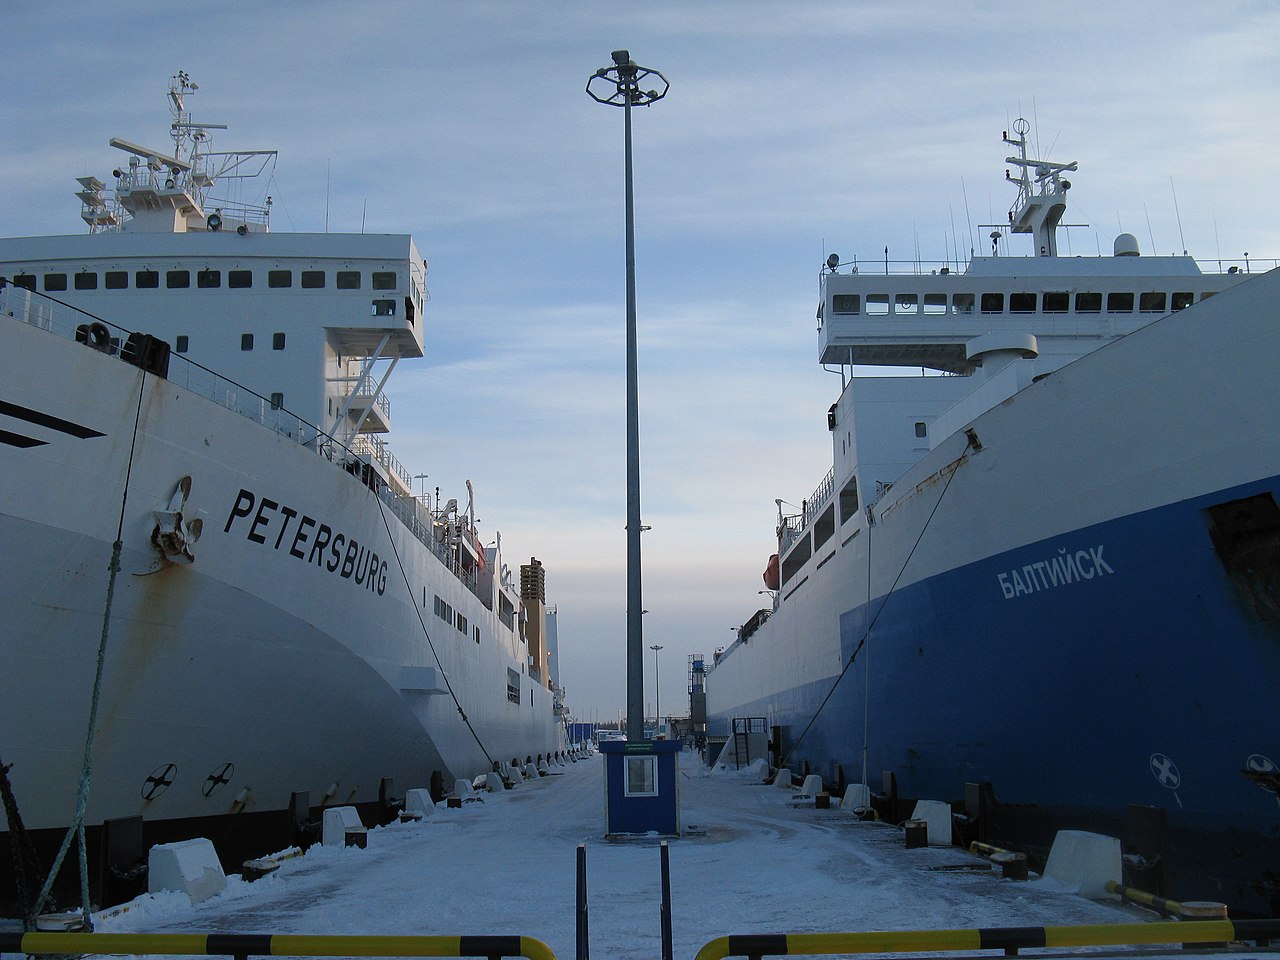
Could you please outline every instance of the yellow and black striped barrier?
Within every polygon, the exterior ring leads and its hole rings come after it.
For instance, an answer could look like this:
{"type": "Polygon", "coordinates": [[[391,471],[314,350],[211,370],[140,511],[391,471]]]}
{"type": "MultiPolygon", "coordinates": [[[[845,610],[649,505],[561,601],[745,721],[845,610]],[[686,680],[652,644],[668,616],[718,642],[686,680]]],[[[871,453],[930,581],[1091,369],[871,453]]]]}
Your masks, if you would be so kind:
{"type": "Polygon", "coordinates": [[[481,957],[490,960],[520,956],[529,960],[556,960],[555,955],[543,941],[526,936],[424,936],[197,934],[159,934],[43,932],[0,932],[0,953],[134,955],[214,955],[244,958],[255,956],[350,957],[481,957]]]}
{"type": "Polygon", "coordinates": [[[727,936],[710,941],[699,950],[695,960],[722,960],[729,957],[745,957],[755,960],[768,956],[825,955],[953,951],[1002,950],[1011,956],[1021,949],[1131,945],[1194,944],[1251,941],[1263,946],[1280,937],[1280,919],[1242,921],[1164,922],[1099,925],[1012,927],[996,928],[727,936]]]}

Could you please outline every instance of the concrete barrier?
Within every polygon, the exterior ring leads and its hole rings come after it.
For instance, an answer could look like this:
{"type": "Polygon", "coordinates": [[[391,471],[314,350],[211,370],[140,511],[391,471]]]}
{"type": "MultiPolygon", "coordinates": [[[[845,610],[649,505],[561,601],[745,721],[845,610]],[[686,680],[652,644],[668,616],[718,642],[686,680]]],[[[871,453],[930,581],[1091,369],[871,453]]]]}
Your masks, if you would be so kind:
{"type": "Polygon", "coordinates": [[[364,846],[366,837],[366,829],[363,825],[355,808],[351,806],[325,808],[323,813],[322,830],[322,845],[327,846],[340,846],[353,845],[364,846]]]}
{"type": "Polygon", "coordinates": [[[522,769],[522,774],[525,779],[537,779],[539,775],[537,768],[533,763],[526,763],[522,769]]]}
{"type": "Polygon", "coordinates": [[[777,771],[774,782],[774,786],[779,788],[792,789],[793,785],[791,773],[789,769],[783,768],[777,771]]]}
{"type": "Polygon", "coordinates": [[[842,809],[849,810],[860,808],[869,808],[871,804],[870,788],[864,784],[849,784],[846,789],[840,805],[842,809]]]}
{"type": "Polygon", "coordinates": [[[1087,898],[1100,899],[1109,898],[1108,882],[1122,883],[1121,844],[1119,838],[1072,830],[1064,830],[1057,833],[1044,870],[1043,879],[1087,898]]]}
{"type": "Polygon", "coordinates": [[[491,772],[485,775],[485,781],[484,788],[491,793],[500,793],[504,791],[505,785],[502,777],[499,773],[491,772]]]}
{"type": "Polygon", "coordinates": [[[436,806],[428,789],[420,788],[407,790],[405,801],[405,812],[419,818],[426,818],[435,813],[436,806]]]}
{"type": "Polygon", "coordinates": [[[800,790],[800,795],[808,797],[816,797],[819,793],[823,792],[823,784],[821,776],[814,774],[809,774],[804,780],[800,790]]]}
{"type": "Polygon", "coordinates": [[[472,785],[472,781],[464,779],[456,779],[452,795],[463,800],[470,798],[474,795],[474,790],[472,785]]]}
{"type": "Polygon", "coordinates": [[[928,842],[930,846],[950,846],[952,837],[952,817],[950,805],[944,801],[928,800],[919,800],[910,819],[927,822],[928,842]]]}
{"type": "Polygon", "coordinates": [[[177,891],[187,894],[193,904],[198,904],[220,893],[225,889],[226,881],[217,854],[211,841],[203,837],[189,840],[153,846],[148,854],[148,892],[177,891]]]}

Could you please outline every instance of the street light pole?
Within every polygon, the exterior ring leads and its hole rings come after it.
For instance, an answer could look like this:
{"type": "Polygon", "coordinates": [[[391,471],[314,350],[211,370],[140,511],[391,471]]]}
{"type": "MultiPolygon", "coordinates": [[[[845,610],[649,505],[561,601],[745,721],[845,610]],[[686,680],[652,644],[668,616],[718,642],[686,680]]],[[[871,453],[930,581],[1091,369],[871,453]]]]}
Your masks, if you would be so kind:
{"type": "Polygon", "coordinates": [[[659,72],[634,64],[626,50],[612,52],[613,66],[598,69],[588,81],[585,91],[598,103],[623,107],[624,113],[626,271],[627,511],[627,737],[632,743],[644,740],[643,646],[642,625],[640,488],[638,422],[638,387],[636,331],[634,225],[631,109],[633,105],[649,105],[665,96],[669,85],[659,72]],[[639,83],[655,76],[661,83],[661,90],[641,90],[639,83]]]}

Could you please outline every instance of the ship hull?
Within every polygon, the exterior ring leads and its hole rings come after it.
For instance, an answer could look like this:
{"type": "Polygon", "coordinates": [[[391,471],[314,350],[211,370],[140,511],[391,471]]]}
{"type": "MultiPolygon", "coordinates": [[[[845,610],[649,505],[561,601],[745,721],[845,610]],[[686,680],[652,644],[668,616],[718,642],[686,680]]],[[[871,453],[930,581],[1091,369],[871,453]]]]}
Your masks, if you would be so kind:
{"type": "Polygon", "coordinates": [[[1172,893],[1265,914],[1280,909],[1280,807],[1275,790],[1280,706],[1271,694],[1280,680],[1280,530],[1276,525],[1280,464],[1271,412],[1280,407],[1273,368],[1280,352],[1274,303],[1280,276],[1271,274],[1153,325],[1071,364],[972,422],[973,435],[948,438],[902,477],[872,509],[875,524],[820,552],[783,587],[780,607],[754,635],[727,651],[707,677],[709,732],[725,734],[733,717],[758,716],[779,729],[779,752],[793,768],[806,763],[831,780],[867,781],[879,792],[889,771],[901,797],[964,801],[966,783],[991,783],[1008,830],[1039,846],[1059,827],[1089,825],[1122,832],[1131,804],[1155,808],[1168,820],[1172,893]]]}
{"type": "Polygon", "coordinates": [[[258,835],[270,850],[294,795],[305,793],[311,807],[351,803],[370,811],[410,788],[485,772],[495,762],[551,754],[561,747],[551,694],[523,670],[529,656],[518,636],[405,527],[365,484],[318,453],[160,377],[12,318],[4,322],[5,443],[0,448],[6,480],[0,499],[0,605],[7,621],[0,649],[0,748],[26,829],[46,840],[71,824],[84,763],[92,699],[98,697],[85,825],[141,817],[147,839],[177,839],[197,824],[228,823],[223,852],[244,853],[258,835]],[[158,515],[177,506],[184,515],[193,562],[168,562],[153,541],[158,515]],[[437,596],[465,618],[466,629],[432,616],[437,596]],[[190,478],[186,501],[174,503],[183,478],[190,478]],[[109,572],[118,537],[119,572],[109,572]]]}

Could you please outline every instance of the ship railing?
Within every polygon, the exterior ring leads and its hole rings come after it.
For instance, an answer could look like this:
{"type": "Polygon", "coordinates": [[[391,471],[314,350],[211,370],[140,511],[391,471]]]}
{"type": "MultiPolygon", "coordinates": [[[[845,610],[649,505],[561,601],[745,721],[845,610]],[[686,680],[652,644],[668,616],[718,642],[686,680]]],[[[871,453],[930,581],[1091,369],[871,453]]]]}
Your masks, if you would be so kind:
{"type": "Polygon", "coordinates": [[[381,438],[362,434],[354,439],[351,450],[358,455],[370,457],[383,466],[388,472],[393,473],[404,483],[406,488],[411,487],[411,474],[389,450],[385,442],[381,438]]]}
{"type": "MultiPolygon", "coordinates": [[[[341,467],[361,456],[371,456],[410,487],[411,476],[380,438],[361,435],[353,447],[346,447],[333,436],[288,411],[275,401],[221,376],[182,355],[170,353],[167,380],[224,407],[310,449],[341,467]]],[[[110,353],[118,358],[129,331],[85,314],[68,305],[7,282],[0,286],[0,313],[69,340],[77,340],[77,327],[90,321],[103,324],[111,331],[110,353]]],[[[488,602],[475,575],[456,564],[449,547],[434,538],[430,517],[414,498],[402,496],[386,487],[377,492],[405,528],[465,584],[482,602],[488,602]]]]}
{"type": "Polygon", "coordinates": [[[785,553],[788,546],[798,536],[813,522],[831,499],[834,493],[834,465],[807,499],[802,502],[801,514],[782,517],[780,536],[780,553],[785,553]]]}
{"type": "MultiPolygon", "coordinates": [[[[819,274],[820,282],[832,273],[849,274],[913,276],[944,275],[961,275],[969,269],[969,258],[955,258],[943,260],[894,260],[883,258],[860,259],[855,256],[850,260],[841,262],[834,272],[826,268],[819,274]]],[[[1263,273],[1280,266],[1280,258],[1252,258],[1246,253],[1242,258],[1224,259],[1220,257],[1204,258],[1192,257],[1203,273],[1231,274],[1242,273],[1263,273]]],[[[1020,255],[1001,252],[999,256],[1002,260],[1033,259],[1031,254],[1020,255]]]]}

